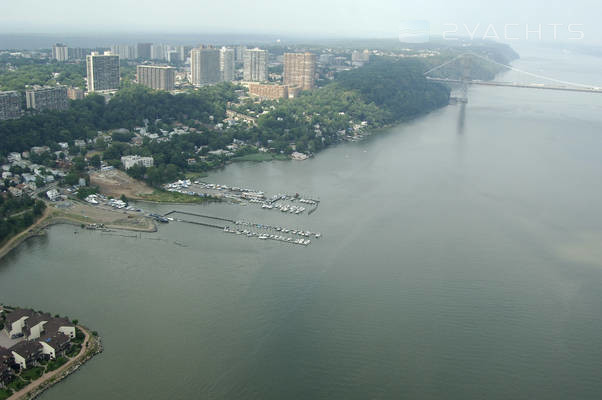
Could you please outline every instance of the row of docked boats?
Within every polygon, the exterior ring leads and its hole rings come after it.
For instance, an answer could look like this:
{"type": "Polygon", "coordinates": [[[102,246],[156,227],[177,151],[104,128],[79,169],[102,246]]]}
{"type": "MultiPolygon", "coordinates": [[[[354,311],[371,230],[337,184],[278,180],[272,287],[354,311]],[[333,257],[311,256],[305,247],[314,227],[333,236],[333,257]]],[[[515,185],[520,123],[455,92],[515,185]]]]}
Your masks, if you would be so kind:
{"type": "Polygon", "coordinates": [[[314,237],[317,239],[322,237],[321,233],[314,232],[298,229],[291,229],[282,227],[263,224],[259,224],[240,220],[234,222],[238,226],[246,226],[258,229],[272,230],[276,232],[295,235],[303,237],[314,237]]]}
{"type": "Polygon", "coordinates": [[[234,229],[228,226],[224,227],[224,232],[238,235],[242,235],[246,236],[250,238],[257,238],[263,240],[273,240],[293,244],[301,245],[306,246],[310,244],[312,240],[300,238],[296,239],[291,237],[287,237],[280,235],[270,234],[264,233],[260,233],[245,229],[234,229]]]}
{"type": "MultiPolygon", "coordinates": [[[[292,205],[282,205],[276,204],[276,205],[268,203],[263,203],[262,206],[263,209],[275,209],[279,210],[284,213],[297,214],[297,215],[303,213],[306,209],[305,207],[292,205]]],[[[253,202],[252,199],[251,202],[253,202]]]]}

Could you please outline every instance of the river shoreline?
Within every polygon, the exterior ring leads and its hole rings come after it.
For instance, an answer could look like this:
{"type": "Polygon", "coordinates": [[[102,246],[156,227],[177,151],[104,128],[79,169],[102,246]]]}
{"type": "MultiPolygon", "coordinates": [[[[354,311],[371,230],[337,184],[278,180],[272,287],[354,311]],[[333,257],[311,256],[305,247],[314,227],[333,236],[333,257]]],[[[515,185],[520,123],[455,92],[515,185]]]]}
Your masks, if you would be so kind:
{"type": "MultiPolygon", "coordinates": [[[[31,227],[16,236],[17,239],[13,238],[0,248],[0,260],[24,242],[31,238],[43,235],[45,229],[51,226],[61,224],[66,224],[76,226],[80,226],[85,223],[99,223],[99,221],[90,220],[85,222],[66,216],[59,217],[57,216],[48,215],[43,217],[31,227]]],[[[379,134],[398,125],[409,122],[430,114],[434,111],[442,109],[450,105],[449,104],[431,111],[419,114],[409,118],[405,118],[393,123],[387,124],[369,129],[364,133],[360,141],[362,141],[379,134]]],[[[216,199],[207,200],[200,202],[180,202],[149,200],[141,196],[131,196],[131,200],[138,202],[153,204],[166,204],[179,205],[202,204],[218,203],[222,200],[216,199]]],[[[105,228],[128,231],[141,232],[156,232],[157,228],[154,223],[152,228],[141,228],[110,224],[105,224],[105,228]]],[[[241,162],[249,162],[256,163],[280,161],[293,161],[292,159],[286,160],[279,160],[276,158],[263,161],[231,161],[220,167],[214,169],[214,171],[225,169],[229,165],[241,162]]],[[[322,152],[328,149],[352,141],[343,141],[327,147],[318,152],[322,152]]],[[[312,154],[311,158],[316,154],[312,154]]]]}
{"type": "MultiPolygon", "coordinates": [[[[49,227],[62,224],[80,227],[85,224],[85,225],[103,222],[92,219],[85,222],[67,214],[61,214],[55,209],[51,208],[47,208],[44,215],[35,223],[24,231],[12,238],[0,248],[0,260],[31,238],[42,236],[46,234],[46,231],[49,227]]],[[[103,223],[104,228],[125,231],[153,233],[157,231],[157,225],[148,218],[149,224],[148,228],[131,226],[119,224],[103,223]]]]}

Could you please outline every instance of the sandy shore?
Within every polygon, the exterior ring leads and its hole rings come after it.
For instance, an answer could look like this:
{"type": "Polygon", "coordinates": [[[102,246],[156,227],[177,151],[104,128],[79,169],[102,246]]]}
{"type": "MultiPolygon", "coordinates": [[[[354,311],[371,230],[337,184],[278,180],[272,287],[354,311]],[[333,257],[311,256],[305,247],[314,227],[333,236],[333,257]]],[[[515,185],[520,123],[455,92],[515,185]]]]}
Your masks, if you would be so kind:
{"type": "Polygon", "coordinates": [[[78,226],[90,224],[103,224],[105,228],[111,229],[141,232],[157,232],[157,227],[154,221],[137,213],[133,213],[94,206],[72,201],[72,206],[65,208],[58,208],[53,204],[49,204],[41,218],[29,228],[12,238],[0,248],[0,259],[1,259],[22,243],[32,237],[38,236],[44,232],[45,228],[53,225],[62,224],[68,224],[78,226]]]}

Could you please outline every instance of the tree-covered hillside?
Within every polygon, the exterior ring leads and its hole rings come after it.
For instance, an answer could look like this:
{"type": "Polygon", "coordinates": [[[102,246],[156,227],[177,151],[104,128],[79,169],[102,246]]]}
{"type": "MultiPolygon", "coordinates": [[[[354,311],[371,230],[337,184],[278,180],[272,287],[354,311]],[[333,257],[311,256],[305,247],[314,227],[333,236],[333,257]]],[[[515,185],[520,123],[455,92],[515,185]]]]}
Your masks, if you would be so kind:
{"type": "Polygon", "coordinates": [[[235,99],[234,86],[228,83],[204,88],[193,93],[177,95],[172,95],[166,92],[154,91],[138,86],[123,89],[106,105],[103,96],[91,95],[82,100],[72,101],[69,110],[61,112],[47,111],[34,115],[28,115],[19,119],[0,121],[0,155],[13,151],[27,151],[33,146],[47,145],[52,146],[58,142],[92,138],[97,135],[97,131],[115,128],[125,128],[130,129],[136,126],[143,126],[143,120],[163,119],[167,121],[182,121],[197,120],[208,123],[213,115],[216,121],[225,118],[226,103],[235,99]]]}
{"type": "Polygon", "coordinates": [[[336,80],[337,84],[346,89],[359,92],[361,99],[367,103],[372,103],[387,112],[387,122],[393,122],[403,120],[432,110],[446,105],[449,100],[449,90],[443,85],[429,81],[423,75],[426,66],[423,62],[413,59],[396,59],[378,58],[369,64],[362,68],[341,73],[336,80]]]}

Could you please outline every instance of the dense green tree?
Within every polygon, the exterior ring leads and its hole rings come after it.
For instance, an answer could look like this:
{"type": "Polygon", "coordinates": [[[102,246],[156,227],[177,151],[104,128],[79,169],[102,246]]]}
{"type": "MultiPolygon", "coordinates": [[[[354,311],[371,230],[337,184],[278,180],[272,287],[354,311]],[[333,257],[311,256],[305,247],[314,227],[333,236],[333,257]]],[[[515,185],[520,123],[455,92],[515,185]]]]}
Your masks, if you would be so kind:
{"type": "Polygon", "coordinates": [[[100,168],[101,164],[101,159],[100,155],[96,154],[92,156],[91,156],[89,160],[89,164],[93,167],[96,168],[100,168]]]}

